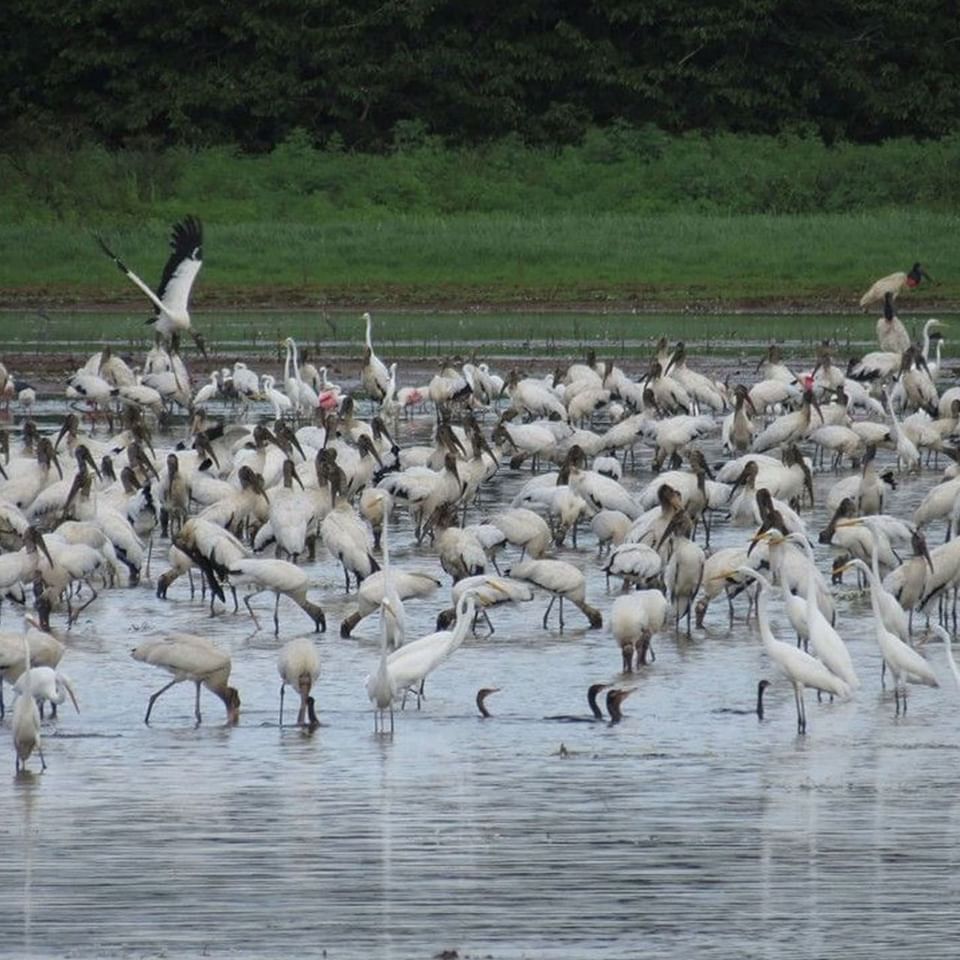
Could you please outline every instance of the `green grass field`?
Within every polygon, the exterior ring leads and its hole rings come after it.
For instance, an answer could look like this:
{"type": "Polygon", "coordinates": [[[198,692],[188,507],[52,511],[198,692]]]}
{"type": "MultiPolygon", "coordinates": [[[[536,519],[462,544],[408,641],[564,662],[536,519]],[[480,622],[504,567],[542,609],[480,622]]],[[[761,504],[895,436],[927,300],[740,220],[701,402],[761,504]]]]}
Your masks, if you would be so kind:
{"type": "Polygon", "coordinates": [[[229,147],[113,152],[92,146],[67,150],[55,144],[17,154],[15,144],[0,153],[0,306],[145,302],[97,248],[92,233],[100,231],[143,279],[156,284],[164,262],[171,223],[190,212],[205,221],[204,266],[196,288],[195,307],[279,307],[516,304],[708,308],[763,303],[855,311],[857,297],[875,278],[922,261],[939,283],[913,295],[927,305],[960,304],[960,287],[951,270],[960,259],[960,137],[925,144],[903,139],[873,146],[822,143],[805,137],[668,136],[654,129],[614,127],[589,133],[582,144],[557,150],[533,149],[511,139],[470,149],[446,149],[428,137],[381,156],[317,149],[301,134],[264,155],[246,156],[229,147]]]}
{"type": "MultiPolygon", "coordinates": [[[[960,225],[957,215],[895,210],[857,215],[560,215],[524,217],[513,215],[390,216],[319,223],[260,222],[225,224],[206,219],[203,268],[195,292],[194,307],[355,304],[359,305],[509,303],[525,302],[589,304],[601,309],[605,302],[719,306],[765,301],[856,310],[857,298],[873,279],[922,259],[938,282],[912,295],[929,303],[960,302],[960,282],[950,275],[950,264],[960,262],[960,225]]],[[[7,307],[21,301],[74,304],[102,301],[136,304],[145,301],[98,248],[89,229],[75,224],[0,225],[0,296],[7,307]]],[[[146,281],[156,284],[165,258],[168,222],[153,221],[136,227],[103,227],[111,245],[146,281]]]]}

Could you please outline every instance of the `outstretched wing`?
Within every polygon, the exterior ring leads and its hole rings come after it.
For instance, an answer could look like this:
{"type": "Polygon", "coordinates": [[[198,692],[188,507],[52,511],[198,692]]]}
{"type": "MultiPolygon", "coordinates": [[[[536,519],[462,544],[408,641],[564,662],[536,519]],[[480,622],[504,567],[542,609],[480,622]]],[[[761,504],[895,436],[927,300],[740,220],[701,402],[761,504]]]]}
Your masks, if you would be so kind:
{"type": "Polygon", "coordinates": [[[163,305],[164,312],[176,316],[184,316],[187,312],[187,306],[190,293],[194,280],[202,264],[202,225],[200,219],[191,215],[173,226],[170,242],[172,252],[165,265],[156,295],[163,305]]]}

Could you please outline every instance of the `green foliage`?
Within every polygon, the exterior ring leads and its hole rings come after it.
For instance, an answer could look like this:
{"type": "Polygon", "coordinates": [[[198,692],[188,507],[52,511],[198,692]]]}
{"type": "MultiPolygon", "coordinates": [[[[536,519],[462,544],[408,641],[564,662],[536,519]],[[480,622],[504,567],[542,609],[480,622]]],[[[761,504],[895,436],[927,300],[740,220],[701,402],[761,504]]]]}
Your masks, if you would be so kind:
{"type": "Polygon", "coordinates": [[[555,149],[528,146],[515,134],[475,148],[446,148],[419,123],[399,121],[393,132],[394,149],[388,154],[350,153],[338,141],[325,147],[315,145],[306,130],[297,127],[269,153],[249,155],[234,147],[107,150],[96,145],[65,149],[50,145],[0,155],[0,212],[9,223],[64,221],[94,225],[179,217],[187,208],[202,211],[206,220],[228,223],[274,220],[313,224],[344,213],[360,218],[390,214],[435,215],[502,212],[528,215],[691,212],[713,214],[754,214],[853,213],[887,207],[960,211],[960,134],[925,143],[904,139],[874,145],[826,144],[808,135],[793,133],[776,137],[690,134],[671,137],[652,125],[636,128],[621,120],[587,132],[581,145],[555,149]]]}
{"type": "Polygon", "coordinates": [[[806,129],[828,141],[876,142],[897,137],[939,138],[955,131],[960,110],[960,68],[955,54],[956,4],[931,0],[896,5],[884,0],[812,0],[804,5],[775,0],[595,0],[516,0],[512,3],[427,0],[248,0],[240,5],[211,0],[85,0],[6,0],[0,7],[0,131],[8,143],[93,141],[115,149],[238,144],[246,152],[267,152],[302,130],[311,143],[341,142],[351,149],[402,153],[435,137],[452,146],[486,143],[515,133],[527,144],[557,149],[621,118],[634,131],[651,124],[675,132],[777,134],[806,129]]]}

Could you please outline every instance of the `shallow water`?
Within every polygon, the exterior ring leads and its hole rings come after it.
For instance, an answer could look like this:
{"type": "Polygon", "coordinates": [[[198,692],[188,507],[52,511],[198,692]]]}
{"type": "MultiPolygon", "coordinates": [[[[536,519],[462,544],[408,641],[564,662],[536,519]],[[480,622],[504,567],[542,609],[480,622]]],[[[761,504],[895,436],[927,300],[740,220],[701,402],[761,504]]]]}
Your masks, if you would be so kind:
{"type": "MultiPolygon", "coordinates": [[[[338,637],[339,622],[353,607],[335,562],[323,555],[308,570],[329,625],[319,640],[324,670],[315,690],[322,726],[312,734],[278,726],[277,650],[310,623],[292,603],[281,602],[279,639],[270,631],[270,600],[255,600],[267,629],[256,633],[243,606],[212,618],[181,577],[162,603],[150,584],[101,592],[68,636],[63,668],[78,690],[82,714],[67,705],[44,727],[47,770],[19,776],[0,776],[0,820],[8,825],[0,899],[0,942],[17,957],[283,956],[301,953],[339,958],[432,957],[443,950],[490,958],[699,957],[951,956],[958,923],[950,911],[960,879],[960,804],[957,799],[957,691],[938,643],[926,646],[943,687],[912,687],[907,717],[895,718],[892,692],[882,693],[868,600],[848,586],[840,591],[839,622],[863,684],[854,701],[818,704],[808,692],[808,735],[797,737],[792,690],[771,670],[741,601],[733,629],[719,600],[691,641],[667,635],[654,640],[657,662],[632,678],[619,675],[620,653],[607,627],[590,632],[578,610],[567,608],[565,632],[539,626],[546,600],[494,613],[495,635],[469,641],[429,678],[423,710],[397,711],[394,736],[376,736],[363,682],[378,658],[376,616],[366,618],[347,641],[338,637]],[[203,633],[229,649],[243,703],[240,726],[225,729],[221,701],[203,693],[204,724],[193,728],[193,685],[178,685],[158,699],[149,728],[142,723],[148,697],[167,677],[128,656],[139,639],[175,629],[203,633]],[[545,721],[551,713],[586,715],[585,688],[597,680],[634,686],[620,725],[545,721]],[[753,707],[757,679],[772,678],[765,721],[717,710],[753,707]],[[482,685],[503,688],[488,701],[494,718],[481,720],[472,701],[482,685]]],[[[617,590],[606,591],[589,531],[581,531],[580,549],[559,551],[588,570],[588,600],[608,615],[617,590]]],[[[392,531],[393,563],[442,573],[430,549],[415,546],[407,517],[399,515],[392,531]]],[[[406,603],[410,636],[431,632],[438,608],[449,606],[446,576],[435,599],[406,603]]],[[[931,470],[894,493],[890,512],[907,515],[934,479],[931,470]]],[[[506,502],[528,475],[508,472],[494,483],[493,502],[506,502]]],[[[749,531],[718,524],[712,546],[741,543],[749,531]]],[[[789,640],[787,621],[774,601],[775,632],[789,640]]],[[[635,489],[651,479],[646,467],[626,484],[635,489]]],[[[834,477],[816,478],[820,505],[834,477]]],[[[164,568],[164,548],[154,551],[153,577],[164,568]]],[[[808,523],[816,531],[826,522],[819,506],[808,523]]],[[[4,604],[3,625],[11,630],[17,616],[4,604]]],[[[828,549],[817,545],[818,565],[828,570],[828,549]]]]}

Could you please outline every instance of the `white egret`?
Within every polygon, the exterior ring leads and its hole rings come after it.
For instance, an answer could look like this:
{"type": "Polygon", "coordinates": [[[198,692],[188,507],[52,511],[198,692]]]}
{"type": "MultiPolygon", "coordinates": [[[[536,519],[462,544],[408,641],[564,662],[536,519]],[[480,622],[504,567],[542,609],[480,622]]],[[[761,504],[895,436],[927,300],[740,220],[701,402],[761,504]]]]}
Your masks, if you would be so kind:
{"type": "Polygon", "coordinates": [[[932,668],[921,655],[888,630],[884,624],[879,599],[879,584],[868,566],[862,560],[852,560],[847,566],[857,566],[867,574],[871,587],[870,593],[876,639],[884,660],[894,678],[896,711],[897,716],[901,711],[901,699],[903,714],[907,712],[907,682],[920,683],[935,687],[940,685],[932,668]]]}
{"type": "Polygon", "coordinates": [[[803,691],[806,686],[846,698],[850,696],[850,688],[845,681],[829,670],[822,662],[795,646],[776,639],[771,630],[768,612],[767,599],[772,587],[765,577],[752,568],[744,566],[732,572],[757,580],[760,586],[757,603],[760,636],[765,652],[778,667],[794,688],[797,713],[798,733],[806,733],[806,718],[803,691]]]}

